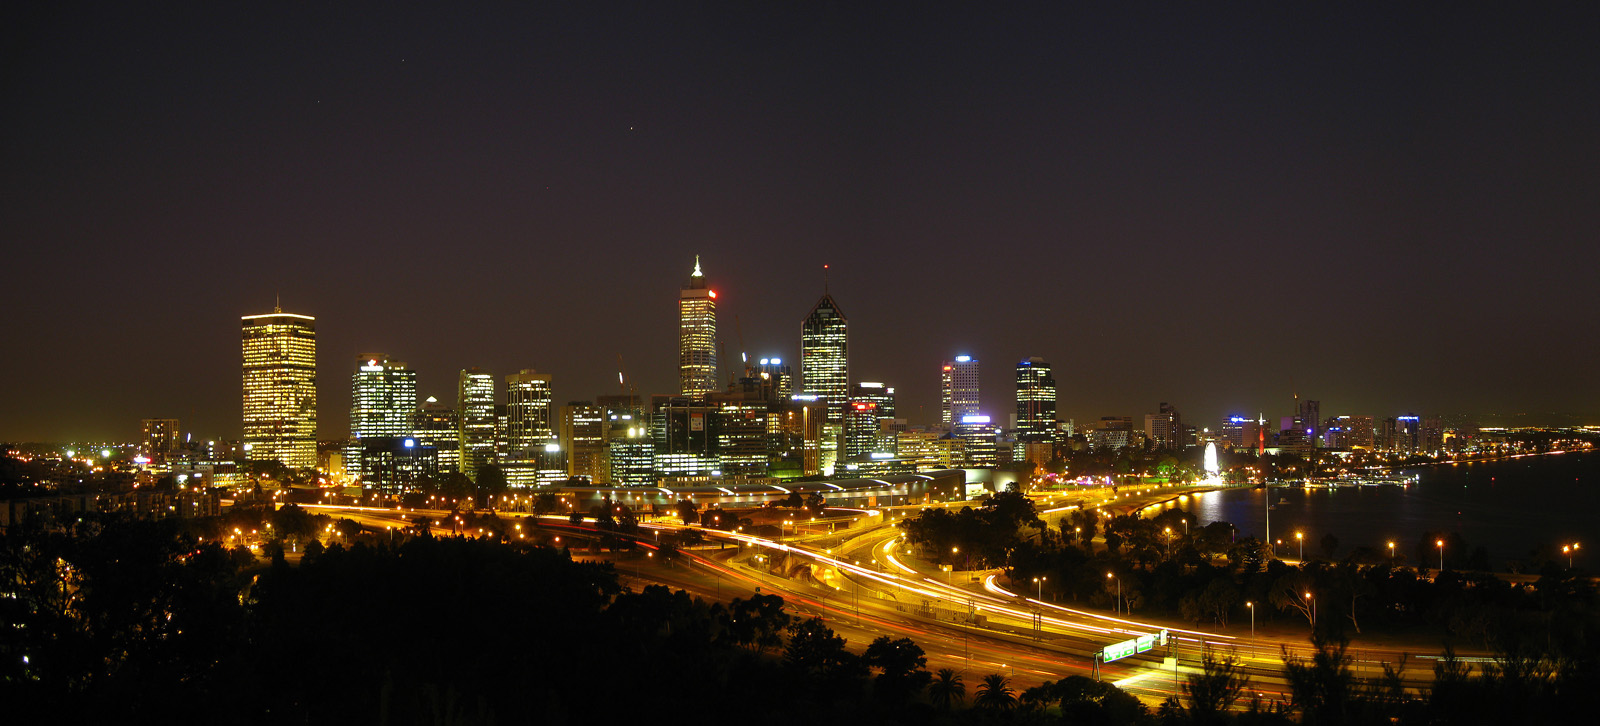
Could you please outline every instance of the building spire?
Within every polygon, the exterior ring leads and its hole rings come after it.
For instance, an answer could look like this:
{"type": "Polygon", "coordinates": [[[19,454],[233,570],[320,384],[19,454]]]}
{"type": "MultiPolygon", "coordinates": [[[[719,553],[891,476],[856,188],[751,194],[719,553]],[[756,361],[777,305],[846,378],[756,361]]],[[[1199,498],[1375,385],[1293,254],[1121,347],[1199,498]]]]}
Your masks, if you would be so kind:
{"type": "Polygon", "coordinates": [[[692,273],[692,277],[704,277],[700,265],[700,260],[699,255],[695,255],[695,264],[694,269],[692,273]]]}
{"type": "Polygon", "coordinates": [[[829,269],[829,265],[825,263],[824,266],[824,291],[826,296],[829,292],[829,277],[828,273],[829,269]]]}
{"type": "Polygon", "coordinates": [[[275,293],[275,304],[274,313],[281,313],[281,293],[275,293]]]}

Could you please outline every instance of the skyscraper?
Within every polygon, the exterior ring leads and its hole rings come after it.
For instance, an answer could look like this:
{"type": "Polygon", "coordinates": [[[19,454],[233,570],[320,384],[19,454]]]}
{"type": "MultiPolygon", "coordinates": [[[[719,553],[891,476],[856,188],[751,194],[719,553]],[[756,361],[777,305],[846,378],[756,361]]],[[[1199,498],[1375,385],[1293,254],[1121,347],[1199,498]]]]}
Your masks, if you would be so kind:
{"type": "Polygon", "coordinates": [[[461,471],[476,480],[478,469],[491,463],[494,457],[496,428],[495,405],[495,383],[492,375],[481,368],[468,368],[461,371],[458,378],[458,396],[457,411],[460,423],[460,432],[458,438],[460,449],[459,459],[461,471]]]}
{"type": "Polygon", "coordinates": [[[352,376],[351,442],[345,457],[346,468],[358,478],[368,473],[362,461],[363,441],[382,438],[404,438],[412,435],[416,405],[416,372],[408,368],[405,363],[391,360],[384,355],[371,355],[358,358],[356,371],[352,376]]]}
{"type": "Polygon", "coordinates": [[[716,292],[708,288],[697,255],[694,269],[689,280],[680,291],[680,391],[683,396],[700,397],[717,390],[716,317],[716,292]]]}
{"type": "Polygon", "coordinates": [[[403,437],[413,433],[413,412],[416,408],[416,372],[402,362],[394,361],[383,355],[371,355],[358,358],[357,370],[352,376],[351,435],[356,438],[389,437],[403,437]]]}
{"type": "Polygon", "coordinates": [[[1031,443],[1055,441],[1057,428],[1056,419],[1057,391],[1050,364],[1041,357],[1034,356],[1020,361],[1016,370],[1016,391],[1017,435],[1019,441],[1031,443]]]}
{"type": "Polygon", "coordinates": [[[605,409],[588,401],[569,402],[562,408],[560,422],[560,445],[567,457],[567,474],[571,477],[582,477],[595,484],[608,481],[605,431],[607,419],[605,409]]]}
{"type": "Polygon", "coordinates": [[[508,445],[506,461],[533,461],[545,454],[547,445],[555,442],[551,381],[551,376],[531,369],[525,369],[517,373],[506,376],[507,396],[506,438],[508,445]]]}
{"type": "Polygon", "coordinates": [[[413,420],[413,433],[418,447],[431,447],[436,451],[439,471],[445,473],[460,472],[460,418],[456,411],[430,396],[415,413],[413,420]]]}
{"type": "Polygon", "coordinates": [[[879,444],[893,442],[893,437],[880,438],[879,432],[881,420],[895,419],[895,389],[880,382],[859,382],[851,385],[851,394],[845,420],[845,457],[850,458],[875,453],[893,453],[893,445],[885,446],[879,444]]]}
{"type": "Polygon", "coordinates": [[[979,415],[979,361],[969,355],[958,355],[952,360],[944,363],[941,373],[941,423],[953,427],[961,424],[965,417],[979,415]]]}
{"type": "Polygon", "coordinates": [[[271,314],[242,316],[243,408],[243,443],[246,459],[258,461],[277,461],[294,468],[313,468],[317,464],[316,413],[316,345],[314,317],[287,313],[276,307],[271,314]]]}
{"type": "Polygon", "coordinates": [[[802,388],[804,393],[825,397],[828,424],[841,424],[848,399],[848,334],[846,317],[829,294],[825,293],[805,319],[802,327],[801,364],[802,388]]]}

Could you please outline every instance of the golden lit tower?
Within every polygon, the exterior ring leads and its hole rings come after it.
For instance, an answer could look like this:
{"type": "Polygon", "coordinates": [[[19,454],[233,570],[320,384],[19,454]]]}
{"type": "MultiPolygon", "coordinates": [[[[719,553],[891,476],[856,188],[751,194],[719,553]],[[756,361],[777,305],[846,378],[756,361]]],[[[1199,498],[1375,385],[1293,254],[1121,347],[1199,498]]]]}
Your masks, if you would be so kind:
{"type": "Polygon", "coordinates": [[[247,460],[278,461],[292,468],[312,468],[317,465],[316,412],[316,345],[314,317],[287,313],[276,307],[272,314],[242,316],[243,408],[243,443],[247,460]]]}
{"type": "Polygon", "coordinates": [[[697,256],[691,277],[680,291],[680,386],[682,396],[702,397],[717,390],[716,323],[716,292],[708,288],[697,256]]]}

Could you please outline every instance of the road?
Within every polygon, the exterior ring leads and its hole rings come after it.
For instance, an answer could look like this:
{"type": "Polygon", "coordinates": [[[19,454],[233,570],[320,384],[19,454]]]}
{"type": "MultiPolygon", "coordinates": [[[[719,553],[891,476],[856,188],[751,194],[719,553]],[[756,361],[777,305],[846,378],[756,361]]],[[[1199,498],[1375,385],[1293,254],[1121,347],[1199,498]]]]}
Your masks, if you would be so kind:
{"type": "MultiPolygon", "coordinates": [[[[1279,648],[1306,656],[1305,640],[1270,637],[1249,638],[1067,607],[1006,590],[998,581],[998,571],[980,573],[963,583],[896,548],[900,538],[893,510],[881,517],[860,517],[855,525],[832,534],[773,539],[692,526],[708,540],[730,548],[685,548],[673,563],[656,556],[655,533],[691,529],[669,521],[643,522],[642,553],[575,554],[575,558],[612,559],[625,583],[657,583],[721,602],[762,592],[782,595],[796,617],[821,617],[856,650],[882,635],[913,638],[927,653],[929,669],[951,668],[963,674],[970,686],[988,672],[1010,675],[1019,690],[1070,675],[1096,675],[1095,654],[1110,643],[1166,630],[1172,636],[1167,647],[1099,666],[1099,675],[1152,704],[1165,700],[1188,673],[1198,672],[1201,650],[1233,651],[1243,659],[1254,691],[1264,699],[1286,698],[1279,648]],[[796,575],[800,562],[809,565],[810,578],[796,575]],[[781,574],[771,571],[775,559],[786,563],[781,574]]],[[[423,513],[445,523],[451,513],[315,505],[308,508],[355,520],[375,530],[410,526],[409,518],[423,513]]],[[[592,537],[593,527],[572,525],[566,517],[501,514],[540,529],[592,537]]],[[[1397,663],[1399,650],[1361,648],[1355,668],[1359,677],[1380,675],[1382,663],[1397,663]]],[[[1409,687],[1421,687],[1432,681],[1431,660],[1414,658],[1404,674],[1409,687]]]]}

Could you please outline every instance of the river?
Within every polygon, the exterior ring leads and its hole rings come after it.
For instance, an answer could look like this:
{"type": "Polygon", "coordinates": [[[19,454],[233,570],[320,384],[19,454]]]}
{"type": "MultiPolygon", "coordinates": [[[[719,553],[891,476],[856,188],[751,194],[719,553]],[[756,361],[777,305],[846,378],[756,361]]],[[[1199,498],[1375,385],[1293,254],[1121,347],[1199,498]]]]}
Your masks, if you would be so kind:
{"type": "MultiPolygon", "coordinates": [[[[1553,547],[1558,554],[1563,544],[1581,543],[1573,564],[1584,568],[1586,558],[1600,557],[1600,452],[1560,454],[1407,469],[1405,473],[1419,475],[1420,481],[1408,487],[1384,486],[1333,489],[1271,488],[1271,496],[1276,505],[1270,513],[1271,539],[1283,541],[1278,555],[1295,558],[1300,550],[1293,534],[1303,532],[1305,553],[1320,553],[1323,536],[1332,533],[1340,540],[1336,556],[1342,557],[1360,545],[1384,552],[1391,540],[1409,564],[1417,565],[1425,532],[1457,532],[1466,543],[1465,552],[1444,551],[1446,567],[1463,566],[1469,550],[1485,547],[1492,569],[1505,569],[1510,560],[1529,562],[1536,547],[1553,547]]],[[[1265,489],[1232,489],[1203,495],[1177,505],[1194,513],[1202,523],[1223,520],[1235,525],[1240,537],[1266,535],[1265,489]]],[[[1437,548],[1429,546],[1425,566],[1437,566],[1437,548]]]]}

